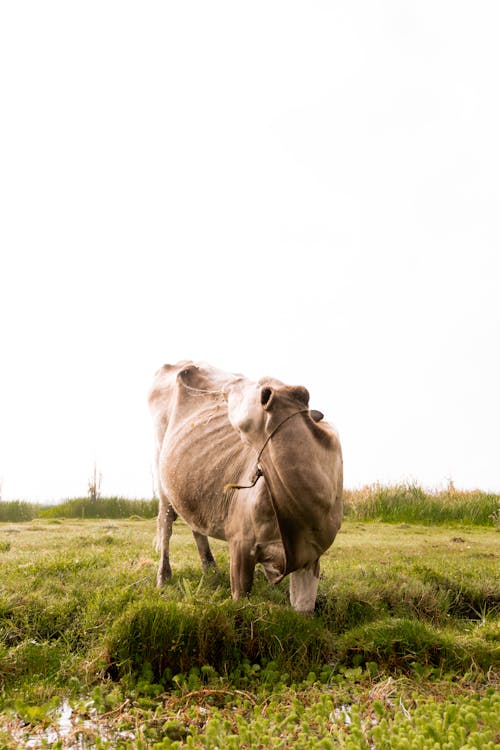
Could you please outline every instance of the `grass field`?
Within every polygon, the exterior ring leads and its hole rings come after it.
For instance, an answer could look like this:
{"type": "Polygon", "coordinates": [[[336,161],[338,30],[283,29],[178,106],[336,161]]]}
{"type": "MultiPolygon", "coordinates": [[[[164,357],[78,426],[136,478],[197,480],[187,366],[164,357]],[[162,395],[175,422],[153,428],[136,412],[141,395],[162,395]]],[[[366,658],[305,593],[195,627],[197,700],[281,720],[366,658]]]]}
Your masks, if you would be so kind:
{"type": "Polygon", "coordinates": [[[317,614],[310,619],[289,610],[286,582],[273,588],[258,574],[251,599],[235,603],[230,600],[226,544],[212,543],[220,570],[202,577],[190,530],[177,522],[171,549],[174,579],[161,593],[155,589],[154,518],[100,519],[48,517],[0,524],[0,748],[36,747],[156,748],[377,748],[499,748],[500,738],[499,532],[495,517],[481,525],[474,516],[433,525],[366,520],[352,505],[337,540],[323,559],[317,614]]]}

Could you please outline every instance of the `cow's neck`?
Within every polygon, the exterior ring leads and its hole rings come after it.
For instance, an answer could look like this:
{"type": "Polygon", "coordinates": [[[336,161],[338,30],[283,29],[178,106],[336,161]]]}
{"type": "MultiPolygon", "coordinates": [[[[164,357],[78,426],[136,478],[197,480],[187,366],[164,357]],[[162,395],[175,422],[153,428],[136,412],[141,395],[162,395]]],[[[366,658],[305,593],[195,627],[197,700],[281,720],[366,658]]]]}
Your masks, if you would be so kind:
{"type": "Polygon", "coordinates": [[[302,430],[297,430],[295,425],[293,440],[287,441],[285,430],[276,434],[262,456],[260,462],[276,515],[287,559],[287,573],[315,561],[331,543],[333,537],[329,524],[331,504],[330,489],[327,482],[323,481],[321,468],[316,469],[314,465],[314,445],[310,452],[306,449],[314,439],[304,424],[304,440],[300,440],[302,430]]]}

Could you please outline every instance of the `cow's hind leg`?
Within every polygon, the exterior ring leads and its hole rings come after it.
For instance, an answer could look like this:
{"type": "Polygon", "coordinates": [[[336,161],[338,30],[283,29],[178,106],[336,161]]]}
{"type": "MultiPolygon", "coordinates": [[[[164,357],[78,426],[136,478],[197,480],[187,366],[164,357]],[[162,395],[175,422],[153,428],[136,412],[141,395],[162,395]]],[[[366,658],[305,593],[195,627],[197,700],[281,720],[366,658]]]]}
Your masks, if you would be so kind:
{"type": "Polygon", "coordinates": [[[160,497],[160,504],[157,522],[157,543],[160,553],[160,560],[157,575],[157,586],[162,587],[167,580],[171,579],[172,573],[169,558],[169,544],[172,533],[172,526],[178,515],[165,497],[160,497]]]}
{"type": "Polygon", "coordinates": [[[204,535],[198,532],[192,531],[195,540],[201,560],[203,571],[205,572],[212,568],[217,568],[216,563],[210,548],[207,536],[204,535]]]}

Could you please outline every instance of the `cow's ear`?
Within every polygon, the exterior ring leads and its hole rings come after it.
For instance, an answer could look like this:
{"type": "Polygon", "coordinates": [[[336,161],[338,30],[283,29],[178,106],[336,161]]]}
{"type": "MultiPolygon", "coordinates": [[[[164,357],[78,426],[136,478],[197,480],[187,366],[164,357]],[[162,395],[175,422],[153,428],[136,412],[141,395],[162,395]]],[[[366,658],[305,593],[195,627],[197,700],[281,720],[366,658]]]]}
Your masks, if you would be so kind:
{"type": "Polygon", "coordinates": [[[309,391],[305,387],[301,386],[295,386],[292,390],[293,396],[301,403],[305,406],[308,406],[309,402],[309,391]]]}
{"type": "Polygon", "coordinates": [[[260,394],[260,400],[262,405],[266,410],[270,408],[273,398],[274,393],[272,388],[268,387],[262,387],[260,394]]]}

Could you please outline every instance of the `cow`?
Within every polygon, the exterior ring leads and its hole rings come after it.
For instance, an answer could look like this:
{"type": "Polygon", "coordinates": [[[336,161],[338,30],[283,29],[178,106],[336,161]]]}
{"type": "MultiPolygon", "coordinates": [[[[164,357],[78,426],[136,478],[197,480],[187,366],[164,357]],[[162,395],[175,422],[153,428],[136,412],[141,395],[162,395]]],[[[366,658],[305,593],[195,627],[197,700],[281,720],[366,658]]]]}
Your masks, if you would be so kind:
{"type": "Polygon", "coordinates": [[[254,382],[241,375],[228,373],[206,364],[185,360],[173,365],[164,365],[155,375],[148,399],[155,430],[159,504],[157,524],[157,542],[160,553],[157,583],[161,588],[172,575],[169,557],[169,544],[174,520],[180,516],[192,530],[204,570],[216,565],[207,537],[226,540],[229,548],[231,595],[236,600],[251,593],[256,563],[261,565],[268,580],[275,584],[290,575],[290,603],[295,610],[310,614],[314,611],[319,579],[319,558],[332,544],[341,525],[343,473],[341,446],[337,432],[323,420],[323,413],[309,409],[309,393],[304,386],[291,386],[269,376],[254,382]]]}

